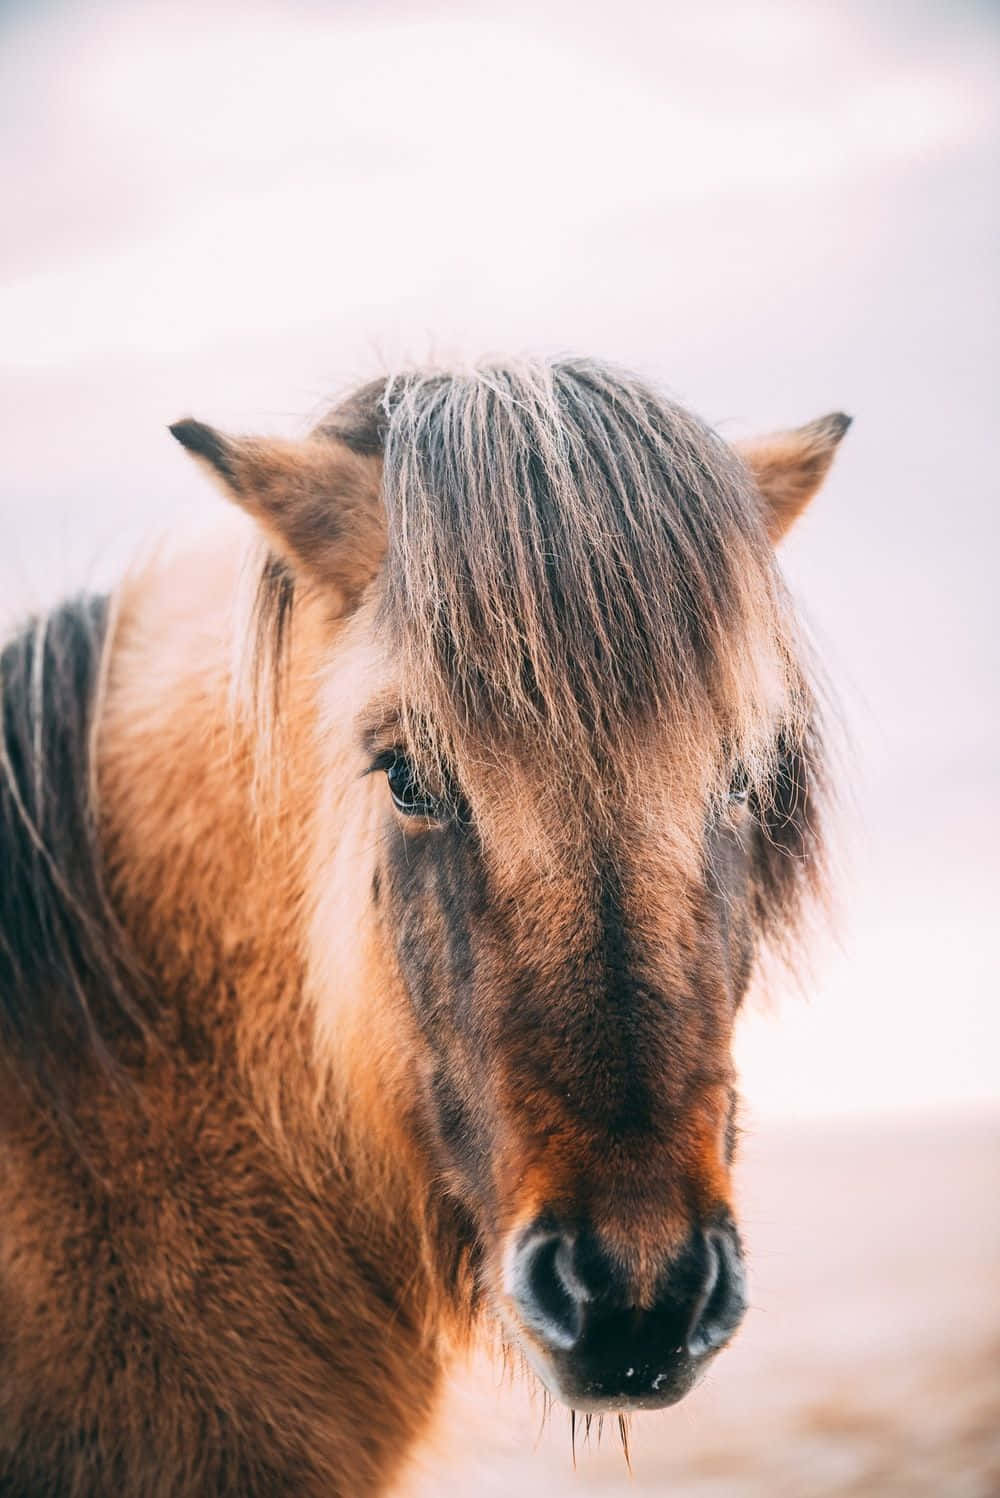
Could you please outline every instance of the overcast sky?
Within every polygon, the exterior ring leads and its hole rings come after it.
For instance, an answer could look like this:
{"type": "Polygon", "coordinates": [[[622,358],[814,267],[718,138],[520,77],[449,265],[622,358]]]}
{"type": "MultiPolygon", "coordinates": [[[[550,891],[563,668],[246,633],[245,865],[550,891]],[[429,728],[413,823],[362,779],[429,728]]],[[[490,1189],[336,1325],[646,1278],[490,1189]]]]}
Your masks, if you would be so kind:
{"type": "Polygon", "coordinates": [[[165,423],[187,412],[240,429],[296,432],[338,388],[408,357],[529,351],[597,353],[635,366],[735,436],[846,408],[857,418],[828,489],[786,549],[787,570],[841,696],[855,750],[843,784],[854,807],[839,945],[820,955],[807,1000],[787,998],[776,1017],[752,1019],[740,1041],[747,1093],[759,1113],[822,1112],[977,1101],[996,1094],[1000,1023],[997,983],[997,408],[1000,32],[991,3],[701,3],[459,3],[11,4],[0,15],[0,155],[6,219],[0,246],[0,419],[4,459],[1,608],[113,573],[136,540],[217,502],[166,436],[165,423]]]}

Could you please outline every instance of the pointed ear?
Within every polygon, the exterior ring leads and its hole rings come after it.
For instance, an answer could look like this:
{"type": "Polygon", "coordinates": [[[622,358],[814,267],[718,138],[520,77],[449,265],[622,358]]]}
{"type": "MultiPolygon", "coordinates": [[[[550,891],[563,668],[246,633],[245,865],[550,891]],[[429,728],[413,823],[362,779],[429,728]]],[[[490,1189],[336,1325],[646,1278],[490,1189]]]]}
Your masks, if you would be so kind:
{"type": "Polygon", "coordinates": [[[763,500],[766,526],[771,541],[776,544],[782,538],[816,493],[830,468],[837,446],[851,424],[851,418],[841,413],[831,413],[802,427],[736,443],[735,448],[749,467],[763,500]]]}
{"type": "Polygon", "coordinates": [[[386,545],[386,522],[380,494],[381,458],[359,455],[338,440],[317,435],[300,442],[230,437],[190,417],[170,425],[170,433],[203,464],[227,495],[257,521],[277,551],[287,558],[295,569],[340,594],[342,610],[351,607],[380,564],[386,545]]]}

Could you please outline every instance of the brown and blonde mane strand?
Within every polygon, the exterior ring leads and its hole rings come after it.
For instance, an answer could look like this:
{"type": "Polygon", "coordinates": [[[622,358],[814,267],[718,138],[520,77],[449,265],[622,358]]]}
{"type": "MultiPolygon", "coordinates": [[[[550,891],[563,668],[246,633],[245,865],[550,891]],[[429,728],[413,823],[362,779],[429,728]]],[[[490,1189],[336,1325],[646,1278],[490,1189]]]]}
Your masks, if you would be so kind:
{"type": "Polygon", "coordinates": [[[258,722],[262,736],[266,739],[269,735],[269,725],[276,721],[280,707],[282,688],[289,658],[290,636],[295,595],[295,579],[289,564],[275,553],[268,552],[259,573],[250,622],[250,634],[245,646],[249,651],[249,672],[253,691],[259,691],[263,683],[270,683],[270,702],[259,704],[258,722]]]}
{"type": "Polygon", "coordinates": [[[756,768],[772,741],[775,690],[788,717],[802,716],[792,632],[748,475],[730,448],[692,414],[654,394],[632,377],[588,361],[490,365],[467,373],[414,375],[391,381],[384,393],[384,486],[389,532],[384,618],[398,656],[409,736],[434,753],[451,756],[471,736],[500,745],[520,740],[535,758],[566,764],[595,786],[627,762],[630,736],[654,718],[671,724],[677,758],[704,764],[707,745],[720,745],[756,768]]]}

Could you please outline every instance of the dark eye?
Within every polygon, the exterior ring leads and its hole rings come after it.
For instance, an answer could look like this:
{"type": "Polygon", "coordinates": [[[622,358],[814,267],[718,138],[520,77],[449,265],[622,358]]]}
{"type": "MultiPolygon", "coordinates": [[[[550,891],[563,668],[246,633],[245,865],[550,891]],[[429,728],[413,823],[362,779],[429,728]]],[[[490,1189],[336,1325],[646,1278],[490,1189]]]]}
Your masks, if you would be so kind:
{"type": "Polygon", "coordinates": [[[404,755],[396,753],[383,764],[393,801],[397,809],[405,815],[418,816],[439,820],[444,817],[444,809],[440,800],[429,793],[421,784],[409,759],[404,755]]]}

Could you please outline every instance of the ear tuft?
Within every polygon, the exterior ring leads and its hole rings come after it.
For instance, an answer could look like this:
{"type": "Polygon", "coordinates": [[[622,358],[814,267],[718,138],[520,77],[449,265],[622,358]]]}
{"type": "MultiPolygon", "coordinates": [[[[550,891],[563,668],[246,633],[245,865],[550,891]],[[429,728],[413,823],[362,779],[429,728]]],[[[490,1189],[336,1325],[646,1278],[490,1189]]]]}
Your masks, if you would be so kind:
{"type": "Polygon", "coordinates": [[[804,510],[821,485],[831,465],[838,445],[852,423],[852,418],[841,412],[833,412],[798,428],[734,444],[750,469],[762,499],[767,532],[772,542],[777,543],[804,510]]]}
{"type": "Polygon", "coordinates": [[[835,447],[852,425],[853,418],[842,412],[832,412],[813,421],[798,429],[798,435],[811,438],[818,443],[830,443],[835,447]]]}
{"type": "Polygon", "coordinates": [[[194,456],[207,462],[234,491],[239,492],[240,486],[235,464],[233,447],[229,440],[212,427],[188,416],[170,425],[168,429],[177,441],[194,456]]]}

